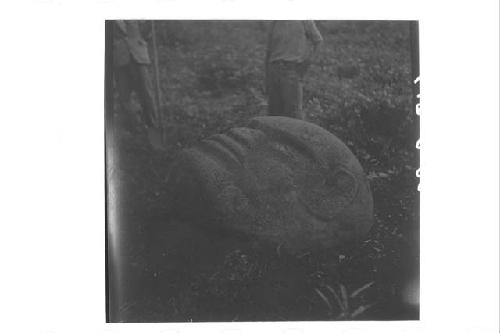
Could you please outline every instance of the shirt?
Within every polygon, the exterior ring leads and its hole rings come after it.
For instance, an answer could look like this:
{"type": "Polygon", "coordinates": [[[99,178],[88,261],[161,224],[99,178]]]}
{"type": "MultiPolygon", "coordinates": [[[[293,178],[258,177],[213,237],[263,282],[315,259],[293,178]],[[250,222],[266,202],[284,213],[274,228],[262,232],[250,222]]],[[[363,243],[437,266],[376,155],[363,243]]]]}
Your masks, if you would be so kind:
{"type": "Polygon", "coordinates": [[[268,48],[269,56],[268,61],[271,62],[280,60],[300,63],[307,59],[312,51],[310,46],[311,43],[315,45],[323,41],[323,39],[314,22],[312,21],[275,21],[271,23],[269,35],[268,48]]]}

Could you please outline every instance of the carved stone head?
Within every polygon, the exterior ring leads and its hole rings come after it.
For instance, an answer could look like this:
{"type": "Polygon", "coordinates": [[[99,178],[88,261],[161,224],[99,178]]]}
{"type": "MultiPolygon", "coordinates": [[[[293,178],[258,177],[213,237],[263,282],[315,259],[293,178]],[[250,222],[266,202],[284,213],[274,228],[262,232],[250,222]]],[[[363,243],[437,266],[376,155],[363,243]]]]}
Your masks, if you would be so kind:
{"type": "Polygon", "coordinates": [[[348,147],[335,136],[319,126],[300,120],[283,117],[258,117],[251,120],[248,127],[231,129],[228,133],[211,136],[196,146],[181,152],[169,174],[168,185],[173,192],[173,201],[176,215],[183,221],[208,228],[215,228],[281,244],[292,251],[318,247],[338,247],[352,243],[365,235],[372,225],[373,203],[369,185],[361,166],[348,147]]]}

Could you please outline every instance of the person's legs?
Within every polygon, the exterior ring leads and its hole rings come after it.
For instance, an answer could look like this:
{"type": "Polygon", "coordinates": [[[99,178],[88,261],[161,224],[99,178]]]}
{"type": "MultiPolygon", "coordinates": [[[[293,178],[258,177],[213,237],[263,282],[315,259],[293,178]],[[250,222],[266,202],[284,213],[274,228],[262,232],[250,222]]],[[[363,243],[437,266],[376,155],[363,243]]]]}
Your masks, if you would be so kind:
{"type": "Polygon", "coordinates": [[[151,82],[150,74],[146,65],[140,64],[133,62],[134,68],[135,83],[134,87],[141,105],[141,117],[143,122],[149,127],[153,127],[155,119],[157,108],[154,97],[152,81],[151,82]]]}
{"type": "Polygon", "coordinates": [[[304,115],[302,107],[303,93],[303,85],[301,76],[297,72],[296,68],[288,68],[282,77],[282,82],[281,86],[283,99],[284,103],[283,102],[284,115],[290,117],[299,119],[304,120],[304,115]]]}
{"type": "Polygon", "coordinates": [[[279,65],[271,63],[268,68],[268,72],[266,76],[267,80],[266,87],[267,85],[268,107],[268,115],[273,116],[283,116],[283,104],[281,84],[280,71],[279,65]]]}

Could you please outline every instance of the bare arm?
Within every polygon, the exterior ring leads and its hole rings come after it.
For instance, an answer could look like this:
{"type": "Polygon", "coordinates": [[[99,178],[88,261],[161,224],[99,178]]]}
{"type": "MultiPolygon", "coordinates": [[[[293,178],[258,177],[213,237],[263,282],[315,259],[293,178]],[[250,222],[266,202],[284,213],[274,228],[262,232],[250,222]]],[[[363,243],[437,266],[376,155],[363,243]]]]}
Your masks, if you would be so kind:
{"type": "Polygon", "coordinates": [[[320,52],[323,41],[323,39],[321,35],[314,22],[315,21],[305,21],[304,24],[306,34],[307,38],[311,41],[313,47],[312,51],[309,55],[308,59],[306,61],[310,64],[317,61],[319,57],[320,52]]]}

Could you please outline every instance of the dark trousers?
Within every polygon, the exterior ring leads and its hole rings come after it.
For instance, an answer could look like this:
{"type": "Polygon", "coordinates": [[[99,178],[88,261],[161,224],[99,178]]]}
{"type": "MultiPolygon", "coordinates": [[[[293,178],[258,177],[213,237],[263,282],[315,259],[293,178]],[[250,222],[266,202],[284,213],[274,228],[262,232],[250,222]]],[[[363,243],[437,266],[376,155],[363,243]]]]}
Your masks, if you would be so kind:
{"type": "Polygon", "coordinates": [[[303,95],[303,74],[300,70],[298,64],[290,62],[278,61],[269,63],[266,75],[267,97],[268,95],[268,113],[272,116],[284,116],[301,119],[305,119],[302,107],[303,95]]]}
{"type": "Polygon", "coordinates": [[[121,66],[114,67],[114,75],[119,97],[120,105],[124,117],[127,121],[131,121],[133,117],[132,102],[132,92],[135,92],[141,106],[141,121],[149,127],[153,127],[155,116],[157,113],[157,107],[155,102],[152,83],[147,66],[148,65],[140,64],[133,60],[131,60],[128,64],[121,66]]]}

